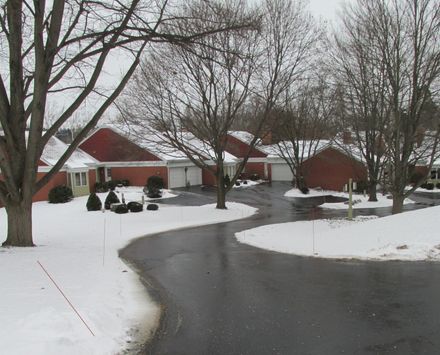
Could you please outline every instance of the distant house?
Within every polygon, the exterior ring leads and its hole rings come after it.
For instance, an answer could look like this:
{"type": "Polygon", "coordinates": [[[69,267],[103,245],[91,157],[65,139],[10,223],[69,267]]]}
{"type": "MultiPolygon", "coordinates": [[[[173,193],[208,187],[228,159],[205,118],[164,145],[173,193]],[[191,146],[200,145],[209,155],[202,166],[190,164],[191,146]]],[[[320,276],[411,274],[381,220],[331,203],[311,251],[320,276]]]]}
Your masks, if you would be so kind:
{"type": "MultiPolygon", "coordinates": [[[[311,155],[305,154],[303,158],[302,169],[303,176],[307,186],[311,188],[319,187],[327,190],[342,191],[350,178],[355,182],[363,182],[367,181],[367,170],[365,165],[357,155],[348,153],[349,149],[345,150],[338,146],[334,146],[328,141],[322,140],[311,155]]],[[[293,174],[288,164],[280,155],[273,146],[265,148],[271,153],[268,156],[270,176],[270,181],[293,181],[293,174]]],[[[304,144],[308,144],[305,140],[304,144]]]]}
{"type": "MultiPolygon", "coordinates": [[[[65,185],[71,187],[75,197],[81,196],[89,194],[96,180],[96,167],[97,161],[87,154],[77,148],[60,170],[49,182],[34,195],[33,202],[47,200],[49,191],[54,187],[58,185],[65,185]]],[[[41,179],[56,163],[69,146],[55,137],[51,137],[45,147],[38,165],[37,179],[41,179]]]]}
{"type": "Polygon", "coordinates": [[[155,143],[147,140],[141,142],[114,126],[102,126],[93,131],[81,144],[80,148],[95,158],[98,162],[98,176],[97,181],[102,182],[113,180],[128,180],[131,185],[140,186],[145,185],[148,177],[154,175],[162,177],[167,188],[175,188],[202,184],[202,172],[200,168],[196,166],[182,153],[176,150],[166,152],[160,146],[160,142],[155,143]]]}
{"type": "Polygon", "coordinates": [[[245,131],[229,131],[227,136],[226,149],[227,152],[238,158],[238,162],[247,156],[249,157],[243,171],[245,175],[249,176],[256,173],[262,179],[268,179],[269,175],[268,169],[267,154],[261,147],[261,145],[257,143],[254,147],[251,148],[250,144],[255,137],[250,133],[245,131]]]}

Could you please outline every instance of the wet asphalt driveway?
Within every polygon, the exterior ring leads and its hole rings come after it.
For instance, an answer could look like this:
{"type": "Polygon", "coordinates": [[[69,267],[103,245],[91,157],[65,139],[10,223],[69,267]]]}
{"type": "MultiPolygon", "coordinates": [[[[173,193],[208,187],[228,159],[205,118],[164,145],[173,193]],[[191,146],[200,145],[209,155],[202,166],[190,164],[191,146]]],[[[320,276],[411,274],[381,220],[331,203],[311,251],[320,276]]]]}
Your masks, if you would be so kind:
{"type": "MultiPolygon", "coordinates": [[[[243,220],[170,232],[137,240],[122,251],[121,256],[135,264],[145,281],[149,291],[163,307],[161,326],[152,342],[142,351],[146,354],[223,354],[317,354],[321,355],[344,354],[440,354],[440,264],[416,262],[366,262],[325,260],[300,257],[263,250],[239,243],[234,238],[235,232],[266,224],[343,215],[345,212],[325,211],[313,206],[320,201],[312,200],[306,205],[294,199],[283,198],[283,194],[290,186],[282,183],[271,186],[261,185],[251,188],[234,190],[229,196],[229,200],[236,200],[259,208],[259,214],[243,220]]],[[[213,191],[205,191],[202,196],[189,192],[167,202],[175,204],[200,204],[214,202],[213,191]]],[[[372,211],[357,211],[358,214],[389,214],[389,208],[372,211]]]]}

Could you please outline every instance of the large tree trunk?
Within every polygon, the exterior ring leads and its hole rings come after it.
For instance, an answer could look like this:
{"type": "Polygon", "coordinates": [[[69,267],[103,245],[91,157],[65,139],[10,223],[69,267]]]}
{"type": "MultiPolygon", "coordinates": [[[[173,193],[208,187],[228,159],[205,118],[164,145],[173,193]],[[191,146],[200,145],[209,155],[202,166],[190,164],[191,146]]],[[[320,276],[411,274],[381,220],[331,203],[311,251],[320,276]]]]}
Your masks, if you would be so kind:
{"type": "Polygon", "coordinates": [[[397,214],[402,212],[403,206],[404,198],[402,195],[398,194],[393,194],[393,199],[392,214],[397,214]]]}
{"type": "Polygon", "coordinates": [[[226,189],[225,187],[223,174],[218,174],[217,177],[217,203],[216,208],[219,209],[226,209],[226,189]]]}
{"type": "Polygon", "coordinates": [[[375,182],[371,182],[369,186],[369,191],[368,189],[369,196],[369,200],[367,201],[374,202],[378,201],[377,196],[377,184],[375,182]]]}
{"type": "Polygon", "coordinates": [[[34,246],[32,235],[32,198],[28,199],[25,199],[19,202],[10,202],[6,207],[8,226],[8,232],[6,241],[1,245],[6,246],[19,246],[23,247],[28,246],[34,246]]]}

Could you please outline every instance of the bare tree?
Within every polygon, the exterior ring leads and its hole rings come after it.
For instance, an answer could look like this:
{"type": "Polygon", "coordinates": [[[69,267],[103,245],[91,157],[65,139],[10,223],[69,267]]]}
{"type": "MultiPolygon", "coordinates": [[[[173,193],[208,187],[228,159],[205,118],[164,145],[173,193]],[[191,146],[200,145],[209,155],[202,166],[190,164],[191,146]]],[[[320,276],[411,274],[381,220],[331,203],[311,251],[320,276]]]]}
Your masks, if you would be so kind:
{"type": "MultiPolygon", "coordinates": [[[[304,69],[310,45],[315,39],[317,33],[308,31],[314,29],[311,18],[307,15],[302,1],[293,2],[288,0],[267,0],[262,6],[261,32],[249,31],[205,37],[203,45],[192,46],[186,51],[176,48],[166,47],[150,55],[150,59],[144,63],[135,83],[127,95],[131,98],[136,97],[138,101],[143,103],[142,107],[134,107],[128,102],[126,115],[135,126],[151,127],[160,132],[160,136],[165,137],[164,144],[169,144],[185,153],[196,165],[213,173],[217,181],[217,208],[226,208],[225,201],[227,192],[231,188],[246,164],[250,153],[269,118],[272,110],[292,82],[296,80],[304,69]],[[224,181],[224,159],[228,132],[240,119],[243,114],[252,95],[255,121],[253,133],[254,137],[249,144],[248,152],[238,165],[235,173],[227,187],[224,181]],[[206,149],[202,152],[188,142],[188,132],[196,137],[206,149]],[[153,64],[158,56],[168,58],[167,64],[159,68],[153,64]],[[206,164],[206,157],[213,161],[214,165],[206,164]]],[[[234,19],[243,13],[244,2],[236,1],[236,10],[223,14],[227,18],[234,19]]]]}
{"type": "Polygon", "coordinates": [[[410,189],[406,190],[414,165],[425,164],[429,171],[438,153],[438,147],[440,131],[440,120],[436,119],[436,125],[428,132],[420,145],[420,131],[426,118],[424,114],[428,99],[439,100],[440,51],[440,6],[439,1],[433,0],[403,0],[405,1],[377,2],[367,10],[372,13],[371,22],[376,31],[380,53],[385,65],[386,73],[390,116],[385,135],[385,141],[388,152],[388,178],[386,182],[393,197],[393,213],[398,213],[402,211],[403,201],[408,196],[418,187],[417,183],[410,189]]]}
{"type": "Polygon", "coordinates": [[[323,139],[328,138],[332,131],[334,107],[333,102],[333,94],[330,88],[325,82],[325,80],[321,78],[318,83],[312,84],[309,80],[302,84],[296,91],[296,97],[289,99],[280,110],[277,121],[278,131],[274,131],[279,140],[274,146],[274,153],[283,158],[291,170],[296,187],[302,191],[308,186],[302,170],[303,162],[314,155],[321,146],[323,139]]]}
{"type": "MultiPolygon", "coordinates": [[[[227,29],[240,28],[244,25],[212,21],[208,18],[193,17],[172,13],[175,9],[169,1],[86,1],[72,0],[47,2],[40,0],[31,2],[20,0],[7,0],[0,8],[0,41],[2,45],[0,76],[0,122],[2,129],[0,140],[0,165],[2,176],[0,183],[0,202],[5,206],[8,217],[8,235],[3,245],[32,246],[32,196],[56,174],[81,141],[95,125],[122,90],[138,65],[142,51],[148,45],[164,42],[178,44],[196,42],[205,35],[215,33],[227,29]],[[63,155],[44,177],[37,179],[38,163],[44,149],[51,137],[79,110],[93,99],[96,109],[91,113],[83,128],[63,155]],[[127,68],[120,79],[112,89],[103,90],[102,77],[109,59],[115,51],[120,55],[124,52],[128,61],[127,68]],[[50,126],[43,130],[46,107],[49,102],[60,99],[60,94],[66,103],[50,126]],[[191,21],[205,24],[194,31],[191,21]]],[[[210,8],[213,12],[218,11],[222,6],[214,3],[210,8]]]]}
{"type": "MultiPolygon", "coordinates": [[[[161,145],[173,147],[185,153],[194,164],[210,172],[217,178],[217,208],[225,208],[225,194],[232,186],[240,171],[240,166],[229,185],[225,187],[224,174],[224,162],[228,130],[241,114],[242,108],[248,97],[252,78],[255,72],[256,30],[243,30],[230,33],[225,32],[206,37],[199,43],[185,47],[163,46],[151,52],[141,65],[132,84],[128,89],[123,111],[129,125],[136,127],[133,131],[142,132],[141,139],[159,141],[161,145]],[[163,65],[157,66],[159,58],[167,58],[163,65]],[[134,98],[138,103],[134,108],[132,104],[134,98]]],[[[212,21],[239,21],[247,12],[245,2],[237,2],[223,13],[213,14],[212,21]]],[[[239,165],[244,166],[245,161],[239,165]]]]}
{"type": "MultiPolygon", "coordinates": [[[[371,20],[372,13],[368,10],[371,2],[361,1],[356,5],[346,6],[341,28],[336,31],[334,44],[331,48],[332,58],[331,64],[337,81],[338,88],[341,94],[339,98],[344,101],[344,111],[340,118],[340,130],[352,135],[354,142],[367,166],[368,178],[369,201],[377,201],[377,187],[386,162],[384,141],[385,135],[385,129],[388,125],[389,115],[387,80],[386,67],[380,52],[376,31],[371,20]]],[[[341,141],[341,147],[347,150],[347,146],[341,141]]]]}

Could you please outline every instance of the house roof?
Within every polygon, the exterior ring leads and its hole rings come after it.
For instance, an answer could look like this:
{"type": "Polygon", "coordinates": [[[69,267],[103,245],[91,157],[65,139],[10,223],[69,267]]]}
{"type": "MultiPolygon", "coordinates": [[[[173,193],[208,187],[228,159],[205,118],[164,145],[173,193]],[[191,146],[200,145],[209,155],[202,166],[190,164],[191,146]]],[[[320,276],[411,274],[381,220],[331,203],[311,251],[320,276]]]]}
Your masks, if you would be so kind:
{"type": "MultiPolygon", "coordinates": [[[[45,163],[52,166],[55,165],[67,149],[68,145],[63,142],[59,139],[53,135],[49,140],[44,149],[41,158],[41,160],[45,163]]],[[[79,149],[76,149],[69,158],[66,162],[64,166],[69,169],[75,169],[88,168],[89,166],[97,164],[97,161],[92,157],[86,153],[79,149]]]]}
{"type": "MultiPolygon", "coordinates": [[[[190,161],[186,154],[167,143],[167,138],[162,135],[159,131],[150,128],[136,127],[136,129],[122,125],[106,125],[99,128],[107,127],[114,130],[118,133],[123,135],[139,146],[149,151],[165,161],[190,161]]],[[[188,132],[182,132],[181,138],[185,143],[189,147],[193,150],[207,159],[209,159],[213,156],[213,152],[209,145],[188,132]]],[[[229,163],[236,162],[238,159],[230,153],[225,152],[225,157],[224,162],[229,163]]]]}
{"type": "MultiPolygon", "coordinates": [[[[255,136],[251,133],[246,131],[228,131],[228,134],[248,145],[250,145],[255,136]]],[[[264,154],[267,154],[267,152],[262,144],[261,138],[257,138],[256,144],[255,144],[254,148],[264,154]]]]}

